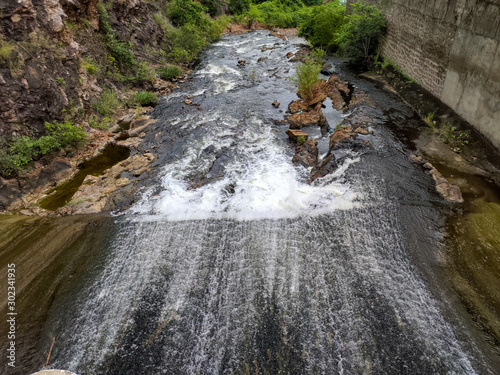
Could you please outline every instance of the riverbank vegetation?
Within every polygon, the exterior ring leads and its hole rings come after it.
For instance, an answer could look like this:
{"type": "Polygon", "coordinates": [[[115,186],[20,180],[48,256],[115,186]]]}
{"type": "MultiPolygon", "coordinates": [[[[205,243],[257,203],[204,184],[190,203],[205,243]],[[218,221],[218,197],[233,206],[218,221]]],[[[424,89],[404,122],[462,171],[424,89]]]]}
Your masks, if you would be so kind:
{"type": "MultiPolygon", "coordinates": [[[[31,161],[57,151],[60,147],[40,148],[36,140],[49,135],[45,122],[72,124],[80,129],[88,125],[95,129],[106,130],[112,127],[117,113],[126,109],[156,103],[153,97],[163,94],[169,86],[158,84],[158,80],[174,81],[190,68],[206,46],[216,40],[231,23],[242,23],[249,27],[257,25],[272,28],[299,28],[299,35],[306,37],[313,45],[330,53],[339,53],[356,59],[365,60],[376,50],[378,41],[384,30],[385,22],[380,12],[374,7],[362,4],[354,5],[352,13],[346,16],[346,6],[337,0],[324,4],[319,0],[201,0],[162,0],[125,4],[109,0],[101,0],[93,12],[88,4],[76,10],[65,4],[60,5],[68,15],[60,33],[50,29],[50,20],[38,19],[41,37],[31,35],[19,36],[14,39],[0,33],[0,67],[9,70],[8,88],[29,76],[28,70],[50,62],[50,69],[40,78],[51,91],[51,100],[41,88],[39,93],[31,91],[31,106],[41,106],[40,111],[27,107],[10,111],[19,115],[9,122],[23,124],[3,133],[0,142],[0,176],[13,177],[31,161]],[[31,157],[23,157],[22,144],[29,145],[31,157]],[[78,43],[76,59],[71,39],[78,43]],[[76,61],[71,66],[67,61],[76,61]],[[18,65],[14,60],[23,62],[18,65]]],[[[319,68],[307,62],[299,67],[302,84],[299,89],[307,96],[311,75],[319,68]]],[[[18,102],[23,102],[24,91],[18,91],[18,102]]]]}

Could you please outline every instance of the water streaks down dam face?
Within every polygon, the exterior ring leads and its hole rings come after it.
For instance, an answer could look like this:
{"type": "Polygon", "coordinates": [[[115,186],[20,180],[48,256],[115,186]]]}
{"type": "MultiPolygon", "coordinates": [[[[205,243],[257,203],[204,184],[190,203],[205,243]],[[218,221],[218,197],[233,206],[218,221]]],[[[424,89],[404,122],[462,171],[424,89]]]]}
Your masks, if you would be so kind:
{"type": "Polygon", "coordinates": [[[156,172],[133,207],[115,220],[119,230],[83,287],[59,306],[47,322],[47,330],[57,337],[52,366],[86,374],[468,374],[484,371],[475,348],[467,344],[449,314],[449,305],[436,298],[421,270],[439,245],[443,220],[429,177],[409,162],[403,146],[380,124],[370,139],[373,148],[363,153],[347,153],[342,167],[335,173],[309,186],[304,168],[292,165],[283,127],[272,123],[284,115],[270,105],[276,99],[283,105],[296,98],[294,86],[283,78],[294,74],[294,64],[284,58],[287,52],[296,52],[296,45],[272,37],[262,31],[244,36],[226,36],[208,51],[201,65],[181,90],[163,99],[156,111],[160,119],[150,137],[148,145],[158,152],[156,172]],[[189,94],[194,105],[184,107],[183,101],[189,94]],[[246,66],[237,68],[238,59],[246,59],[246,66]],[[276,48],[260,53],[261,47],[270,45],[276,48]],[[269,59],[256,62],[263,55],[269,59]]]}

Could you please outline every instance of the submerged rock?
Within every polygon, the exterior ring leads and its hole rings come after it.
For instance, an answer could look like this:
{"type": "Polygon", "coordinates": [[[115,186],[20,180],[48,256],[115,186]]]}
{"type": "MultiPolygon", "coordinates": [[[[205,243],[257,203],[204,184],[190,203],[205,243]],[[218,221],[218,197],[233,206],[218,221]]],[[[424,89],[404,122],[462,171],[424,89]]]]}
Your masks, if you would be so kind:
{"type": "Polygon", "coordinates": [[[323,177],[333,172],[338,168],[338,164],[336,159],[334,155],[330,153],[314,168],[311,174],[311,177],[310,182],[312,182],[319,178],[323,177]]]}

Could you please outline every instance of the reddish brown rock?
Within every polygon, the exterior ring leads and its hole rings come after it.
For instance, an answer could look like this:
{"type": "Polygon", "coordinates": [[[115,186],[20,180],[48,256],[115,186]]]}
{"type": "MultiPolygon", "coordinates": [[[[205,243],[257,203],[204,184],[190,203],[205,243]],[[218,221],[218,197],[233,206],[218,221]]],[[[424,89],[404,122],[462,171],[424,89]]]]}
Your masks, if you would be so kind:
{"type": "Polygon", "coordinates": [[[296,113],[288,117],[288,120],[292,129],[299,129],[303,127],[319,125],[320,127],[326,123],[326,119],[321,111],[322,110],[315,110],[301,113],[296,113]]]}
{"type": "Polygon", "coordinates": [[[286,132],[286,133],[292,141],[297,141],[298,137],[305,137],[306,141],[308,138],[308,134],[300,130],[292,129],[288,129],[286,132]]]}
{"type": "Polygon", "coordinates": [[[308,104],[305,101],[301,100],[297,100],[295,101],[290,103],[288,107],[288,110],[293,114],[300,112],[304,112],[308,110],[309,108],[308,104]]]}

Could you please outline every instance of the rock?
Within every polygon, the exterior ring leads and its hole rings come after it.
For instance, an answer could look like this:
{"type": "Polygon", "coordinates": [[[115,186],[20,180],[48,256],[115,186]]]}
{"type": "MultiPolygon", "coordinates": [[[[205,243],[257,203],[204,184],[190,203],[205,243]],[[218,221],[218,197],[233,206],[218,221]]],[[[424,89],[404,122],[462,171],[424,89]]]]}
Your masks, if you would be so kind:
{"type": "Polygon", "coordinates": [[[242,60],[238,60],[238,65],[241,66],[245,66],[246,62],[246,60],[240,59],[242,60]]]}
{"type": "Polygon", "coordinates": [[[189,99],[185,99],[184,103],[187,105],[192,105],[192,101],[189,99]]]}
{"type": "Polygon", "coordinates": [[[318,92],[311,100],[307,102],[308,105],[312,107],[319,103],[323,102],[327,97],[327,94],[324,92],[318,92]]]}
{"type": "Polygon", "coordinates": [[[118,125],[123,129],[127,129],[131,127],[130,126],[135,119],[136,113],[134,112],[130,112],[120,117],[117,121],[118,125]]]}
{"type": "Polygon", "coordinates": [[[318,152],[317,143],[316,139],[311,139],[296,147],[295,154],[291,162],[298,163],[307,168],[313,166],[317,163],[318,157],[318,152]]]}
{"type": "Polygon", "coordinates": [[[312,111],[292,114],[286,119],[289,121],[291,129],[299,129],[303,127],[319,125],[322,126],[326,123],[326,119],[320,110],[314,110],[312,111]]]}
{"type": "Polygon", "coordinates": [[[426,163],[424,159],[420,156],[418,156],[414,154],[410,155],[410,157],[411,161],[416,163],[422,165],[426,163]]]}
{"type": "Polygon", "coordinates": [[[432,176],[436,184],[436,189],[439,194],[446,200],[453,203],[463,203],[464,201],[460,188],[457,186],[452,184],[442,176],[442,174],[433,166],[429,172],[432,176]]]}
{"type": "Polygon", "coordinates": [[[272,36],[274,36],[283,40],[286,40],[286,37],[285,36],[273,31],[269,34],[272,36]]]}
{"type": "Polygon", "coordinates": [[[311,176],[311,182],[317,179],[325,176],[333,172],[338,168],[338,164],[336,160],[334,155],[330,152],[313,170],[311,176]]]}
{"type": "Polygon", "coordinates": [[[300,130],[290,129],[289,128],[286,132],[286,133],[292,141],[297,142],[298,137],[305,137],[306,141],[308,138],[308,134],[300,130]]]}
{"type": "Polygon", "coordinates": [[[305,101],[301,100],[297,100],[289,103],[288,109],[292,114],[297,113],[303,111],[307,111],[309,108],[308,104],[305,101]]]}
{"type": "Polygon", "coordinates": [[[266,51],[276,49],[280,47],[277,46],[265,46],[261,48],[261,52],[265,52],[266,51]]]}
{"type": "Polygon", "coordinates": [[[280,103],[276,100],[271,104],[276,108],[278,108],[280,105],[280,103]]]}
{"type": "Polygon", "coordinates": [[[294,55],[293,52],[289,52],[286,54],[286,58],[290,59],[294,55]]]}
{"type": "Polygon", "coordinates": [[[357,127],[354,131],[354,132],[362,135],[367,135],[371,133],[366,129],[361,127],[357,127]]]}
{"type": "Polygon", "coordinates": [[[340,128],[335,131],[330,138],[329,146],[329,150],[331,151],[340,148],[339,145],[347,140],[353,139],[357,137],[357,134],[353,132],[351,127],[346,127],[344,128],[340,128]]]}
{"type": "Polygon", "coordinates": [[[256,61],[259,63],[268,59],[268,57],[263,57],[265,56],[261,57],[256,61]]]}

